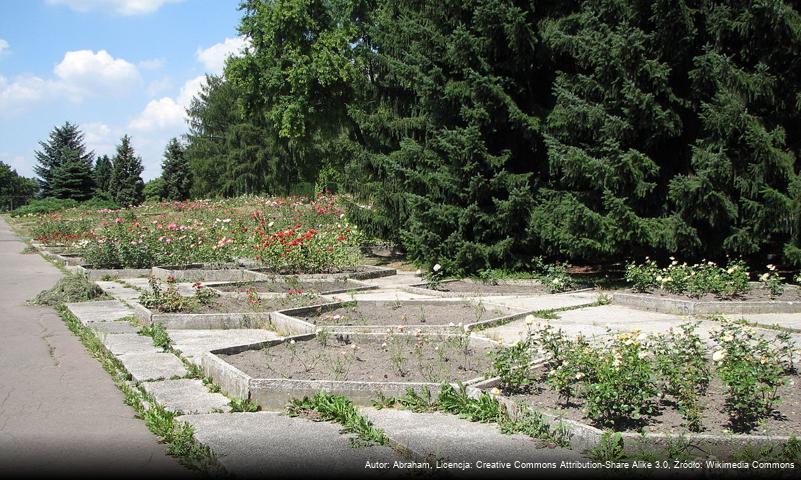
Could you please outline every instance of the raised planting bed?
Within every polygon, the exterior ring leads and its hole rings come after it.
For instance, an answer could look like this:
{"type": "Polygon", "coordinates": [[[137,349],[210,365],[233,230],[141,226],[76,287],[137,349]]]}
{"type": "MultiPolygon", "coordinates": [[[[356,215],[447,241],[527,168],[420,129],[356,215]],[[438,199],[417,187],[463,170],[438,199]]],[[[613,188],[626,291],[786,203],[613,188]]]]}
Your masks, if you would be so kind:
{"type": "Polygon", "coordinates": [[[82,265],[69,266],[68,268],[77,273],[83,274],[91,281],[115,278],[126,278],[147,277],[152,273],[150,268],[139,269],[135,268],[95,268],[94,266],[84,264],[82,265]]]}
{"type": "Polygon", "coordinates": [[[289,292],[298,293],[333,294],[372,289],[378,288],[358,281],[345,278],[333,278],[305,279],[289,276],[277,276],[269,279],[250,282],[236,282],[215,284],[210,288],[223,295],[242,295],[251,292],[264,296],[269,296],[277,294],[285,294],[289,292]]]}
{"type": "Polygon", "coordinates": [[[487,304],[482,302],[431,300],[408,300],[404,301],[354,301],[330,303],[312,307],[306,307],[277,311],[271,319],[276,329],[298,334],[311,333],[317,330],[325,330],[331,332],[346,332],[375,333],[386,332],[388,328],[411,331],[449,333],[469,332],[475,328],[500,324],[521,318],[530,313],[506,307],[487,304]]]}
{"type": "Polygon", "coordinates": [[[281,309],[319,304],[327,301],[322,298],[310,295],[290,295],[267,299],[253,299],[221,296],[204,303],[191,302],[189,307],[181,311],[166,312],[157,308],[148,308],[137,302],[130,302],[137,316],[147,323],[158,323],[163,325],[168,329],[224,329],[247,328],[267,328],[271,326],[270,318],[271,312],[281,309]]]}
{"type": "MultiPolygon", "coordinates": [[[[497,296],[534,295],[551,294],[550,289],[539,280],[533,279],[502,280],[492,283],[484,282],[467,278],[469,279],[456,279],[443,281],[435,289],[425,282],[402,287],[403,290],[412,293],[442,297],[464,297],[469,296],[474,297],[497,296]]],[[[570,290],[571,293],[579,290],[570,290]]]]}
{"type": "Polygon", "coordinates": [[[748,314],[771,313],[801,313],[801,288],[789,284],[781,295],[771,298],[769,291],[757,283],[752,283],[752,287],[749,292],[732,298],[722,298],[711,294],[695,297],[674,294],[660,289],[656,289],[647,293],[630,290],[624,290],[613,293],[612,298],[612,303],[623,305],[633,308],[671,314],[688,315],[715,314],[748,314]]]}
{"type": "MultiPolygon", "coordinates": [[[[398,270],[390,268],[370,265],[354,265],[356,266],[317,272],[290,272],[290,274],[305,278],[326,277],[335,276],[359,280],[363,280],[383,277],[396,275],[398,270]]],[[[277,272],[269,268],[253,268],[252,271],[274,276],[287,274],[287,272],[277,272]]]]}
{"type": "Polygon", "coordinates": [[[152,272],[155,277],[161,280],[165,280],[172,279],[178,282],[233,282],[252,281],[266,279],[266,275],[240,267],[237,263],[211,265],[207,264],[193,264],[174,266],[159,266],[153,267],[152,272]]]}
{"type": "MultiPolygon", "coordinates": [[[[798,387],[801,381],[800,375],[793,375],[785,385],[778,390],[782,400],[775,415],[763,419],[754,430],[746,434],[731,429],[725,406],[725,392],[720,380],[713,379],[704,398],[704,410],[702,416],[703,431],[696,433],[690,432],[684,427],[682,417],[677,413],[675,402],[664,400],[658,401],[656,413],[643,418],[642,422],[632,423],[629,428],[616,428],[621,433],[627,453],[637,454],[644,448],[651,451],[666,450],[672,445],[687,443],[689,454],[693,457],[715,456],[722,460],[731,459],[733,454],[750,447],[758,451],[759,447],[786,443],[793,435],[798,436],[801,431],[801,392],[798,387]]],[[[530,408],[543,414],[548,421],[561,422],[570,432],[572,448],[580,450],[591,449],[600,443],[602,434],[609,429],[594,423],[586,417],[582,409],[584,405],[580,400],[572,400],[569,406],[562,404],[556,393],[547,387],[533,388],[524,393],[498,393],[499,379],[493,378],[471,386],[481,391],[492,394],[507,410],[513,420],[520,414],[522,407],[530,408]]]]}
{"type": "Polygon", "coordinates": [[[380,396],[402,396],[409,387],[421,393],[425,389],[435,390],[444,382],[461,382],[470,385],[482,380],[489,366],[488,353],[495,346],[490,342],[464,335],[419,336],[395,333],[389,334],[309,335],[217,350],[204,354],[201,361],[204,370],[228,395],[249,399],[266,409],[282,410],[290,399],[313,395],[321,391],[344,395],[360,405],[369,405],[380,396]]]}
{"type": "Polygon", "coordinates": [[[53,254],[53,258],[65,265],[72,266],[80,265],[84,262],[81,254],[77,253],[73,253],[63,252],[65,253],[53,254]]]}

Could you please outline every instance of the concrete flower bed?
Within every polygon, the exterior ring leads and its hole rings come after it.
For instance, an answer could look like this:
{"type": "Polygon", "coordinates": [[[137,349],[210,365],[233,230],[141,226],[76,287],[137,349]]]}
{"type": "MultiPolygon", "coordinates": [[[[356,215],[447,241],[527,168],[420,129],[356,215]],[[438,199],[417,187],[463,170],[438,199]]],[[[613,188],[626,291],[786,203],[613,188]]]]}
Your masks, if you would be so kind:
{"type": "Polygon", "coordinates": [[[163,312],[156,309],[150,309],[138,302],[129,302],[137,317],[147,324],[156,323],[164,325],[168,329],[230,329],[253,328],[269,328],[273,325],[270,320],[273,311],[291,306],[319,304],[327,300],[318,297],[306,296],[283,296],[269,299],[259,299],[258,303],[254,303],[244,298],[221,297],[199,311],[177,312],[163,312]]]}
{"type": "Polygon", "coordinates": [[[461,333],[482,327],[505,323],[525,316],[531,312],[476,302],[458,301],[408,300],[406,301],[376,301],[338,302],[309,307],[305,307],[276,311],[272,317],[272,323],[277,330],[297,334],[313,333],[317,330],[336,332],[385,333],[388,328],[429,333],[461,333]]]}
{"type": "Polygon", "coordinates": [[[91,265],[84,264],[67,267],[73,271],[85,275],[90,281],[101,280],[109,278],[124,278],[147,277],[152,273],[150,268],[143,269],[131,268],[95,268],[91,265]]]}
{"type": "Polygon", "coordinates": [[[205,374],[211,377],[228,395],[251,400],[266,409],[279,410],[284,408],[290,399],[313,395],[321,391],[344,395],[359,405],[369,405],[380,396],[401,396],[410,388],[421,392],[425,389],[435,390],[444,382],[461,382],[470,385],[482,380],[488,365],[487,351],[494,348],[493,343],[463,335],[420,336],[396,334],[351,334],[326,337],[308,335],[211,351],[204,354],[201,361],[205,374]]]}
{"type": "MultiPolygon", "coordinates": [[[[299,274],[295,275],[301,278],[320,278],[341,277],[358,280],[364,280],[396,275],[398,270],[386,267],[369,265],[356,265],[341,270],[328,272],[299,274]]],[[[251,270],[257,272],[273,276],[281,276],[281,272],[275,272],[268,268],[254,268],[251,270]]]]}
{"type": "Polygon", "coordinates": [[[801,313],[801,289],[796,286],[787,286],[784,293],[780,296],[771,299],[769,295],[756,285],[751,292],[746,295],[729,299],[721,299],[709,294],[700,298],[694,298],[683,295],[674,295],[659,291],[645,293],[628,290],[613,293],[612,298],[613,303],[633,308],[664,313],[684,315],[723,314],[795,313],[801,313]]]}
{"type": "MultiPolygon", "coordinates": [[[[769,434],[701,433],[692,433],[672,431],[659,432],[649,431],[644,432],[624,431],[619,432],[623,440],[625,452],[636,455],[643,451],[667,451],[673,445],[687,445],[687,453],[692,457],[715,457],[720,460],[731,460],[734,453],[748,448],[758,451],[761,447],[774,446],[781,446],[790,441],[793,435],[779,434],[769,434]]],[[[589,450],[599,445],[605,430],[596,427],[584,420],[578,420],[565,416],[563,412],[534,407],[550,424],[561,424],[567,430],[571,448],[581,451],[589,450]]],[[[531,407],[519,399],[512,398],[496,393],[495,389],[500,383],[499,378],[491,378],[468,386],[468,393],[472,396],[477,396],[481,393],[488,393],[504,407],[512,420],[521,418],[525,415],[522,406],[531,407]]],[[[796,427],[796,436],[800,430],[796,427]]]]}
{"type": "Polygon", "coordinates": [[[178,282],[230,282],[253,281],[267,279],[266,275],[240,267],[238,264],[231,263],[229,264],[210,265],[204,264],[194,264],[175,266],[159,266],[153,267],[152,272],[155,277],[161,280],[165,280],[171,278],[178,282]]]}
{"type": "Polygon", "coordinates": [[[292,276],[276,276],[268,279],[249,282],[240,282],[218,283],[211,287],[214,291],[222,295],[237,296],[250,292],[266,297],[283,294],[290,292],[313,293],[322,295],[344,293],[378,288],[359,281],[341,277],[319,278],[300,278],[292,276]]]}

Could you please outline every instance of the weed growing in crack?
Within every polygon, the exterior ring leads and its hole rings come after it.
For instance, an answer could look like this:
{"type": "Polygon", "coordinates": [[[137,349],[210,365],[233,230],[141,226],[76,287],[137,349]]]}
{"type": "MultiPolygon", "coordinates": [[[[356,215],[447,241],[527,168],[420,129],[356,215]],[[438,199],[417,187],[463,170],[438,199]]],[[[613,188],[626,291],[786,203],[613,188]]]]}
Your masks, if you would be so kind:
{"type": "Polygon", "coordinates": [[[389,440],[383,431],[372,426],[371,422],[364,415],[360,414],[351,401],[342,395],[332,395],[324,392],[320,392],[312,398],[305,397],[301,400],[295,399],[290,401],[287,409],[289,416],[304,416],[339,423],[343,428],[343,432],[356,434],[363,446],[378,444],[383,445],[388,444],[389,440]]]}

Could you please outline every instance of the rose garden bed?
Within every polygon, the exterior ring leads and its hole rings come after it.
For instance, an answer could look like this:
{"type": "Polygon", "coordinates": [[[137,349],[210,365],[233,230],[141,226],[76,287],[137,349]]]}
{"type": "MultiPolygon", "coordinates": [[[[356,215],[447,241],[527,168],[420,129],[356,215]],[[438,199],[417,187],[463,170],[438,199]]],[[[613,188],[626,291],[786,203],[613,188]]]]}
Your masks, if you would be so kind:
{"type": "Polygon", "coordinates": [[[267,278],[267,276],[241,267],[237,264],[232,263],[230,264],[194,264],[174,266],[161,266],[153,267],[152,272],[155,277],[165,281],[169,278],[179,282],[228,282],[255,281],[267,278]]]}
{"type": "Polygon", "coordinates": [[[370,265],[353,265],[353,266],[338,268],[330,268],[323,271],[309,272],[286,272],[278,271],[268,268],[253,268],[252,271],[271,276],[286,276],[284,275],[297,276],[303,278],[328,277],[348,278],[359,280],[364,280],[396,275],[398,270],[386,267],[370,265]]]}
{"type": "Polygon", "coordinates": [[[204,370],[225,392],[236,397],[247,398],[267,409],[283,409],[290,399],[313,395],[321,391],[344,395],[359,404],[368,405],[381,396],[402,396],[409,387],[421,393],[424,389],[435,390],[443,382],[462,382],[469,385],[482,380],[489,365],[487,353],[495,347],[492,343],[465,335],[447,335],[425,336],[393,333],[385,334],[310,335],[212,351],[201,358],[204,370]]]}
{"type": "Polygon", "coordinates": [[[272,320],[276,329],[297,334],[313,333],[317,330],[325,330],[331,332],[370,332],[381,333],[390,328],[409,331],[462,333],[480,327],[504,323],[523,317],[530,312],[523,312],[508,307],[489,305],[481,302],[422,300],[409,300],[405,301],[355,301],[330,303],[312,307],[304,307],[278,311],[273,315],[272,320]]]}

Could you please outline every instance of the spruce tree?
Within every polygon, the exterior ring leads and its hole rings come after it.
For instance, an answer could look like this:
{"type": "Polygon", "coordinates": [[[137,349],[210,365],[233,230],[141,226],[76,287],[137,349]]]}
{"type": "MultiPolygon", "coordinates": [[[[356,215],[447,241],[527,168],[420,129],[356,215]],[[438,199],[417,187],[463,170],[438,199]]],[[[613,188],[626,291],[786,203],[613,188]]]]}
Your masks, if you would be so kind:
{"type": "Polygon", "coordinates": [[[86,162],[81,160],[77,152],[66,149],[62,153],[63,162],[52,170],[52,178],[50,187],[52,196],[58,198],[82,201],[89,199],[93,194],[95,186],[92,169],[86,162]]]}
{"type": "Polygon", "coordinates": [[[140,204],[144,199],[143,191],[144,183],[141,175],[143,171],[143,167],[140,158],[136,156],[128,135],[123,135],[121,142],[117,147],[117,152],[112,162],[113,168],[110,183],[109,192],[113,200],[121,206],[136,205],[140,204]]]}
{"type": "Polygon", "coordinates": [[[186,200],[190,196],[192,178],[188,160],[185,156],[183,147],[176,138],[172,138],[166,147],[162,164],[162,172],[163,186],[162,195],[165,200],[186,200]]]}
{"type": "Polygon", "coordinates": [[[93,174],[96,187],[98,192],[102,194],[108,194],[111,178],[113,168],[111,160],[106,154],[97,159],[95,163],[94,174],[93,174]]]}
{"type": "Polygon", "coordinates": [[[52,185],[55,169],[64,163],[67,159],[64,155],[69,151],[70,158],[85,163],[87,167],[91,169],[93,164],[93,152],[87,152],[84,142],[84,138],[77,126],[68,122],[60,127],[54,127],[49,136],[48,140],[39,142],[41,149],[35,152],[35,156],[37,163],[34,168],[40,187],[40,197],[46,197],[53,196],[52,185]]]}

